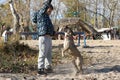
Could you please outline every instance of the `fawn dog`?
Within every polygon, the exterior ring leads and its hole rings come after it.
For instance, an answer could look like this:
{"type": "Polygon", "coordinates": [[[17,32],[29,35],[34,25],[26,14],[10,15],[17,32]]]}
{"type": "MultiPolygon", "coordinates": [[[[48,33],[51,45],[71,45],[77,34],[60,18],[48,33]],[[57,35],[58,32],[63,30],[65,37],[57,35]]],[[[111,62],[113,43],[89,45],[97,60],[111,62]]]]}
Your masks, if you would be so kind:
{"type": "Polygon", "coordinates": [[[63,44],[62,57],[63,57],[65,52],[69,50],[70,50],[70,53],[69,54],[73,56],[73,61],[72,61],[74,65],[76,70],[78,71],[76,71],[76,75],[79,73],[81,73],[82,75],[83,71],[82,67],[83,63],[83,58],[76,46],[75,46],[73,38],[74,33],[73,32],[71,29],[71,27],[70,29],[67,25],[64,29],[63,27],[64,34],[65,32],[65,34],[64,38],[65,36],[63,44]]]}

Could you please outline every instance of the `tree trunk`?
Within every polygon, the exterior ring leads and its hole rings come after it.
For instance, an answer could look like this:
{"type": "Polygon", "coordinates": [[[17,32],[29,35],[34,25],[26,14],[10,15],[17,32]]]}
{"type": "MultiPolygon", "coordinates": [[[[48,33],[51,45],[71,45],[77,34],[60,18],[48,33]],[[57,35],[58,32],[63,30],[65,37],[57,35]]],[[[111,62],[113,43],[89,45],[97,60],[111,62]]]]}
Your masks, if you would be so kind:
{"type": "MultiPolygon", "coordinates": [[[[103,0],[103,15],[105,16],[106,11],[105,10],[105,0],[103,0]]],[[[106,18],[102,17],[102,28],[105,27],[105,19],[106,18]]]]}
{"type": "Polygon", "coordinates": [[[98,28],[98,17],[97,12],[98,14],[97,10],[99,10],[97,8],[98,4],[98,0],[96,0],[95,7],[95,13],[96,11],[95,18],[95,27],[98,28]]]}
{"type": "Polygon", "coordinates": [[[29,27],[30,25],[30,4],[31,0],[27,0],[26,9],[27,7],[27,13],[26,18],[27,16],[26,24],[27,22],[26,26],[29,27]]]}
{"type": "Polygon", "coordinates": [[[109,24],[110,29],[113,25],[114,27],[114,22],[115,10],[117,9],[118,1],[115,1],[111,2],[111,6],[109,3],[108,6],[108,7],[110,11],[109,24]]]}
{"type": "Polygon", "coordinates": [[[20,20],[19,16],[16,11],[14,7],[13,1],[11,0],[9,0],[9,3],[10,7],[14,20],[13,30],[13,34],[15,34],[19,32],[20,25],[19,22],[19,18],[20,20]]]}

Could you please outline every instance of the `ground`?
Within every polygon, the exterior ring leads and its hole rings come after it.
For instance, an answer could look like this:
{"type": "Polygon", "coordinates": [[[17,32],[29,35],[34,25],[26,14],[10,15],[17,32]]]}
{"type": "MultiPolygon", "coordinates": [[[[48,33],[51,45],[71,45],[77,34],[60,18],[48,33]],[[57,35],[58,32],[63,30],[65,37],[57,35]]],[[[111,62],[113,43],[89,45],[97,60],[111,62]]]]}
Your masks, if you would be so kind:
{"type": "MultiPolygon", "coordinates": [[[[78,48],[80,52],[86,54],[89,58],[90,56],[89,64],[84,65],[83,70],[84,68],[84,74],[82,75],[75,76],[74,72],[75,72],[73,64],[68,60],[66,61],[65,62],[63,58],[63,64],[60,64],[54,67],[54,73],[50,74],[49,73],[47,77],[41,77],[36,75],[22,74],[18,74],[0,73],[0,80],[32,80],[120,80],[120,41],[118,40],[87,40],[87,46],[90,46],[87,48],[83,48],[83,41],[81,41],[81,46],[79,47],[78,48]]],[[[60,54],[61,52],[60,44],[64,43],[63,42],[61,39],[61,41],[57,40],[53,40],[53,51],[58,51],[57,54],[60,54]]],[[[37,49],[38,47],[38,41],[22,41],[20,42],[24,42],[32,47],[37,49]]]]}

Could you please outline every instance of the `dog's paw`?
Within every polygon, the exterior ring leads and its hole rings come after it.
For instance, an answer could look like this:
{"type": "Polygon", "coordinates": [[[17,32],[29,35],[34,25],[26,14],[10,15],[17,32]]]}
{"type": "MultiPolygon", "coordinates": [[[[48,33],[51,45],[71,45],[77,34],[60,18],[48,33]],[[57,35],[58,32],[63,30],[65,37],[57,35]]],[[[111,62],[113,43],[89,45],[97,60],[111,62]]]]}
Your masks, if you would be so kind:
{"type": "Polygon", "coordinates": [[[75,76],[78,76],[83,74],[83,71],[77,71],[75,74],[75,76]]]}

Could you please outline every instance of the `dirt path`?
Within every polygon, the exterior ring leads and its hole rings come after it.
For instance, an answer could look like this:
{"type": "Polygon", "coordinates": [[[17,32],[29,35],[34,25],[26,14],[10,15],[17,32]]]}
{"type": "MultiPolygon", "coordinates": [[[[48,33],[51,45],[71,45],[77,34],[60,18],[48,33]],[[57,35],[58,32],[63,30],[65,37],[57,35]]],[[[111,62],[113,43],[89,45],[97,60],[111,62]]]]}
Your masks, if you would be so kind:
{"type": "MultiPolygon", "coordinates": [[[[95,40],[91,40],[87,41],[88,48],[84,48],[82,47],[83,43],[83,41],[81,41],[81,46],[77,48],[82,52],[83,52],[88,56],[92,58],[92,59],[89,65],[84,65],[83,70],[84,68],[84,73],[83,75],[75,76],[74,73],[75,72],[73,64],[71,62],[63,61],[66,63],[57,65],[54,69],[55,72],[51,74],[50,74],[46,77],[42,77],[34,75],[17,74],[0,74],[1,77],[0,80],[5,80],[1,78],[4,78],[6,76],[9,78],[11,78],[12,75],[12,79],[10,80],[25,80],[24,78],[28,78],[26,80],[120,80],[120,42],[119,40],[103,41],[99,40],[93,41],[95,40]]],[[[25,41],[25,43],[37,49],[38,41],[25,41]]],[[[59,50],[59,44],[62,44],[62,41],[53,41],[53,50],[59,50]]],[[[61,51],[57,52],[60,53],[60,52],[61,51]]]]}

